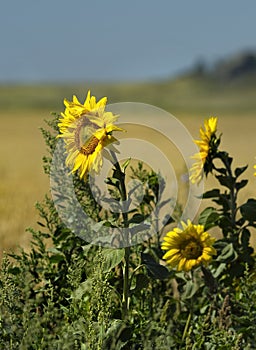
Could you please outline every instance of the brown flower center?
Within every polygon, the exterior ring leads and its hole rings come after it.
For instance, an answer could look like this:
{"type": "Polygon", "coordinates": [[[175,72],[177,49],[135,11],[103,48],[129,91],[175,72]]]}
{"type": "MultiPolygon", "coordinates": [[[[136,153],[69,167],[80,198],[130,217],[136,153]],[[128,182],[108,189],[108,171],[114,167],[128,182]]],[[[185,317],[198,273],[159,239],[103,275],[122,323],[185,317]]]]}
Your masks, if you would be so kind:
{"type": "Polygon", "coordinates": [[[196,259],[200,256],[201,256],[203,252],[203,248],[200,243],[200,242],[193,240],[188,240],[181,249],[181,252],[183,256],[187,259],[196,259]]]}
{"type": "Polygon", "coordinates": [[[88,156],[88,155],[92,154],[95,150],[98,144],[99,144],[99,140],[94,136],[92,136],[88,143],[80,148],[80,152],[83,154],[88,156]]]}
{"type": "Polygon", "coordinates": [[[77,149],[81,149],[83,147],[82,145],[84,144],[84,140],[82,140],[83,133],[84,129],[91,128],[97,129],[97,126],[88,119],[86,115],[82,115],[77,122],[75,130],[75,136],[74,134],[75,144],[77,148],[77,149]]]}

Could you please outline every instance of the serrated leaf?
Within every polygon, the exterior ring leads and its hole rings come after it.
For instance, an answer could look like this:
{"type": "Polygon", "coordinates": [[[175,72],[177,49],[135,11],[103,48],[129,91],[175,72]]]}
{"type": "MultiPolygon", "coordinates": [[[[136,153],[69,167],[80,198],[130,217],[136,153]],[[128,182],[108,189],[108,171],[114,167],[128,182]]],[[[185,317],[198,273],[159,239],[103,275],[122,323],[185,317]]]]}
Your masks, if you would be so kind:
{"type": "Polygon", "coordinates": [[[105,248],[102,251],[103,259],[104,257],[103,266],[103,272],[107,272],[109,271],[120,263],[124,257],[125,253],[125,249],[105,248]]]}

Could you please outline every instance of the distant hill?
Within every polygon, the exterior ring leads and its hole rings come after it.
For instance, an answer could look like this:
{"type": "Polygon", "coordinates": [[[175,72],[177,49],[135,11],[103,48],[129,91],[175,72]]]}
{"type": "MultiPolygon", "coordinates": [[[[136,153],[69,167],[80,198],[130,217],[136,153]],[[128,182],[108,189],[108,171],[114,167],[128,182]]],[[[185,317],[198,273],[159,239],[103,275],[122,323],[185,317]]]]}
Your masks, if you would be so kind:
{"type": "Polygon", "coordinates": [[[215,71],[214,69],[214,74],[220,78],[233,79],[239,78],[244,76],[253,75],[253,77],[256,73],[256,53],[254,52],[244,52],[242,53],[234,56],[229,59],[227,59],[216,64],[215,71]]]}
{"type": "Polygon", "coordinates": [[[223,81],[230,81],[239,79],[244,78],[256,78],[256,51],[250,50],[252,51],[245,51],[231,56],[220,60],[217,62],[210,68],[202,61],[196,63],[189,73],[189,75],[196,76],[210,76],[223,81]]]}

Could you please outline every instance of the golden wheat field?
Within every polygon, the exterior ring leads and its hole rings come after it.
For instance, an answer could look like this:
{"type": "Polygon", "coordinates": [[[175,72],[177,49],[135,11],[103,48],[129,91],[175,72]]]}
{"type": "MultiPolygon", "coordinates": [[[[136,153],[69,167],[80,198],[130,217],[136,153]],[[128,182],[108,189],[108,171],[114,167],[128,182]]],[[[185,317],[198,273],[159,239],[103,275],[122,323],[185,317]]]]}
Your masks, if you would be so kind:
{"type": "MultiPolygon", "coordinates": [[[[42,156],[48,154],[39,128],[44,126],[44,119],[49,119],[52,110],[60,112],[63,97],[69,97],[64,94],[68,91],[59,89],[57,94],[50,94],[47,88],[48,103],[39,106],[35,104],[19,107],[19,101],[15,103],[15,108],[7,108],[9,95],[8,91],[2,89],[2,101],[6,102],[0,113],[1,128],[0,133],[0,172],[1,176],[0,189],[0,253],[14,249],[18,246],[29,247],[30,235],[25,229],[30,226],[36,228],[37,214],[34,206],[37,201],[41,201],[44,195],[49,189],[49,178],[43,173],[42,162],[42,156]]],[[[192,95],[183,107],[181,98],[178,106],[176,97],[176,104],[172,110],[171,102],[158,104],[162,107],[167,109],[185,125],[194,138],[198,138],[199,128],[205,119],[214,112],[219,118],[218,130],[222,133],[222,149],[227,150],[234,159],[235,165],[240,166],[248,164],[249,166],[244,176],[249,179],[249,184],[241,193],[241,200],[245,200],[250,197],[256,197],[256,179],[253,175],[254,171],[253,166],[256,162],[256,139],[255,135],[256,123],[254,116],[254,105],[251,109],[241,108],[223,108],[221,96],[212,109],[211,106],[207,112],[207,101],[202,105],[198,96],[198,102],[196,106],[192,95]],[[190,112],[189,105],[189,100],[192,106],[190,112]]],[[[153,91],[152,86],[144,96],[144,102],[154,102],[152,96],[157,93],[157,89],[153,91]]],[[[110,89],[110,95],[115,96],[111,101],[116,102],[123,99],[116,92],[110,89]]],[[[32,92],[34,97],[41,96],[43,91],[30,89],[30,97],[32,92]]],[[[210,177],[206,184],[207,189],[216,183],[210,177]]],[[[236,95],[233,100],[225,100],[226,104],[235,102],[236,95]]],[[[100,87],[100,93],[104,96],[104,87],[100,87]]],[[[131,91],[127,99],[132,100],[131,91]]],[[[126,94],[123,90],[118,90],[122,92],[122,97],[126,94]]],[[[82,88],[77,89],[81,95],[82,88]]],[[[137,94],[136,101],[140,100],[137,94]]],[[[22,96],[23,91],[20,98],[23,102],[22,96]]],[[[181,91],[179,96],[183,96],[181,91]]],[[[187,89],[184,90],[188,94],[187,89]]]]}

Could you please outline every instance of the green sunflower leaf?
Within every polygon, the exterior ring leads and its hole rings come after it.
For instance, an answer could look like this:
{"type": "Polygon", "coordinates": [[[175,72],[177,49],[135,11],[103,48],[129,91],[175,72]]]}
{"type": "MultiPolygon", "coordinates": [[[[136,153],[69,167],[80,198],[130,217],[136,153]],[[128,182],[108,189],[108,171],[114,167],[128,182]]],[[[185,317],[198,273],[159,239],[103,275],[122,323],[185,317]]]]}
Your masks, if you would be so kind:
{"type": "Polygon", "coordinates": [[[130,164],[131,158],[129,158],[122,164],[121,168],[123,173],[125,173],[125,171],[128,165],[130,164]]]}
{"type": "Polygon", "coordinates": [[[235,182],[235,178],[233,176],[232,178],[221,175],[216,175],[216,177],[221,185],[226,187],[230,189],[232,189],[235,182]]]}
{"type": "Polygon", "coordinates": [[[232,243],[228,244],[227,244],[223,249],[221,253],[217,258],[216,260],[220,262],[229,262],[233,261],[237,258],[237,254],[234,248],[232,243]]]}
{"type": "Polygon", "coordinates": [[[157,263],[151,255],[147,253],[141,253],[141,255],[142,263],[146,266],[149,276],[155,279],[162,280],[167,279],[165,278],[170,278],[172,274],[171,273],[166,267],[157,263]]]}
{"type": "Polygon", "coordinates": [[[235,169],[235,175],[237,179],[248,167],[248,165],[247,165],[243,167],[239,167],[235,169]]]}
{"type": "Polygon", "coordinates": [[[108,248],[104,248],[102,251],[103,259],[104,259],[103,264],[103,272],[107,272],[109,271],[120,263],[124,257],[125,253],[125,250],[123,249],[108,248]]]}
{"type": "Polygon", "coordinates": [[[251,222],[255,222],[256,220],[256,200],[251,198],[250,197],[247,202],[240,207],[240,212],[243,218],[248,221],[251,222]]]}
{"type": "Polygon", "coordinates": [[[245,179],[241,180],[241,181],[236,183],[235,186],[237,190],[237,191],[241,189],[247,185],[248,181],[247,179],[245,179]]]}
{"type": "Polygon", "coordinates": [[[183,294],[182,295],[182,299],[191,299],[199,289],[200,287],[200,285],[196,283],[195,283],[191,280],[190,280],[186,283],[183,294]]]}
{"type": "Polygon", "coordinates": [[[144,221],[146,217],[143,215],[139,213],[136,213],[136,215],[135,213],[129,221],[129,223],[136,223],[136,224],[140,223],[144,221]]]}
{"type": "Polygon", "coordinates": [[[203,194],[203,198],[214,198],[219,197],[220,193],[220,190],[218,189],[212,189],[214,190],[210,190],[206,192],[203,194]]]}
{"type": "Polygon", "coordinates": [[[199,223],[199,224],[204,226],[205,230],[207,230],[217,225],[217,223],[220,217],[220,215],[216,210],[216,209],[212,207],[209,207],[202,211],[201,213],[198,221],[199,223]]]}

